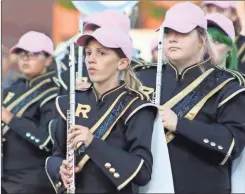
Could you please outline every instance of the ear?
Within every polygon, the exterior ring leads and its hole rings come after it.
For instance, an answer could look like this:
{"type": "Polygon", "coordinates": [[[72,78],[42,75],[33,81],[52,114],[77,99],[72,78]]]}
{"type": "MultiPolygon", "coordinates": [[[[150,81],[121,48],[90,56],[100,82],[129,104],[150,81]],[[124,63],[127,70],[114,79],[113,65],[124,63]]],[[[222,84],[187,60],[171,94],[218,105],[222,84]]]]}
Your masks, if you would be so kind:
{"type": "Polygon", "coordinates": [[[119,59],[121,60],[119,61],[117,69],[120,71],[124,70],[128,67],[130,63],[129,59],[125,58],[121,58],[123,59],[119,59]]]}
{"type": "Polygon", "coordinates": [[[45,67],[47,67],[52,63],[53,59],[51,56],[46,59],[45,67]]]}
{"type": "Polygon", "coordinates": [[[203,45],[204,47],[207,41],[207,37],[206,36],[202,36],[201,39],[199,46],[200,49],[203,48],[203,45]]]}

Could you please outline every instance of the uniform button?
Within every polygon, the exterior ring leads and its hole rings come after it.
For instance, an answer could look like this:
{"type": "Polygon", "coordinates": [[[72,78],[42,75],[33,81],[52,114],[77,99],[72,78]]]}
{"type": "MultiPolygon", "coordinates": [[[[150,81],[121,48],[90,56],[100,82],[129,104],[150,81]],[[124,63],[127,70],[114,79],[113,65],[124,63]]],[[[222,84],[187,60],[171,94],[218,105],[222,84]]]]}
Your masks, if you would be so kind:
{"type": "Polygon", "coordinates": [[[114,173],[115,173],[115,169],[114,168],[110,168],[109,171],[109,172],[114,173]]]}
{"type": "Polygon", "coordinates": [[[111,166],[111,164],[110,163],[106,163],[105,166],[105,167],[109,169],[111,166]]]}
{"type": "Polygon", "coordinates": [[[56,188],[59,188],[62,184],[63,183],[59,182],[56,184],[56,188]]]}
{"type": "Polygon", "coordinates": [[[35,139],[35,142],[38,143],[41,141],[39,139],[35,139]]]}
{"type": "Polygon", "coordinates": [[[120,174],[118,173],[114,173],[114,178],[119,178],[120,176],[120,174]]]}
{"type": "Polygon", "coordinates": [[[214,147],[215,145],[216,147],[216,143],[212,142],[209,144],[214,147]]]}
{"type": "Polygon", "coordinates": [[[30,137],[32,141],[33,140],[36,138],[33,136],[30,137]]]}
{"type": "Polygon", "coordinates": [[[204,139],[203,142],[205,143],[209,143],[209,140],[208,139],[204,139]]]}
{"type": "Polygon", "coordinates": [[[2,122],[1,126],[4,126],[4,123],[2,122]]]}
{"type": "Polygon", "coordinates": [[[219,145],[218,148],[218,149],[222,150],[223,148],[223,147],[219,145]]]}
{"type": "Polygon", "coordinates": [[[26,133],[26,137],[30,137],[32,135],[30,133],[26,133]]]}

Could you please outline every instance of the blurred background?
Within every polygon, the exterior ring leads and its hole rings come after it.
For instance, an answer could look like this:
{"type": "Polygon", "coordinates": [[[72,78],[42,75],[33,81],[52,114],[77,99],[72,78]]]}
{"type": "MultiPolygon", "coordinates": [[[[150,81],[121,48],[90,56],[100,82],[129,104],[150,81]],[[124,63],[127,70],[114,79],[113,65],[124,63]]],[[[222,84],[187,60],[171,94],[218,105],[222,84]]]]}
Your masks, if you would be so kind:
{"type": "MultiPolygon", "coordinates": [[[[35,0],[2,0],[2,44],[10,48],[17,42],[21,35],[30,30],[42,31],[51,37],[56,45],[74,35],[78,32],[79,18],[79,13],[70,1],[64,0],[45,0],[41,1],[35,0]]],[[[130,33],[134,41],[134,45],[137,49],[141,50],[141,54],[145,60],[150,60],[149,50],[148,46],[151,40],[155,35],[155,29],[160,26],[164,18],[166,10],[174,4],[181,1],[139,1],[137,8],[137,12],[134,19],[134,26],[130,33]]],[[[241,19],[242,27],[242,34],[245,34],[245,1],[238,1],[237,8],[238,13],[241,19]]],[[[197,4],[201,4],[201,1],[191,1],[197,4]]]]}

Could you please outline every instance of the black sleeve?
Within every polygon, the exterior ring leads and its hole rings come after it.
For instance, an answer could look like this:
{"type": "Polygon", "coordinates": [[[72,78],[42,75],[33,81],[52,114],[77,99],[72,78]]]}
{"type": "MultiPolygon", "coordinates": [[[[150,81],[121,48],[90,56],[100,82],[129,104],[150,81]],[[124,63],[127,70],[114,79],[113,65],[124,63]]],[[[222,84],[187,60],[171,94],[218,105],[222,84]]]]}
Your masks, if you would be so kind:
{"type": "Polygon", "coordinates": [[[90,145],[88,147],[85,152],[92,160],[105,174],[119,190],[123,189],[128,183],[132,182],[139,186],[146,185],[150,181],[151,177],[152,170],[153,160],[151,152],[151,141],[152,135],[155,116],[154,112],[147,108],[143,108],[137,112],[131,118],[127,124],[127,128],[125,134],[125,138],[127,142],[128,147],[127,151],[120,149],[111,145],[107,142],[97,138],[94,138],[90,145]],[[115,171],[113,174],[109,171],[112,167],[115,171]]]}
{"type": "Polygon", "coordinates": [[[51,139],[48,128],[49,123],[55,116],[55,104],[54,100],[50,100],[40,108],[36,118],[35,119],[23,116],[24,117],[16,117],[15,115],[8,125],[13,131],[30,142],[32,144],[42,149],[49,147],[51,148],[52,144],[51,139]]]}
{"type": "Polygon", "coordinates": [[[54,128],[53,135],[54,133],[53,139],[54,143],[52,151],[52,156],[48,157],[46,160],[45,167],[46,173],[52,185],[56,192],[57,193],[62,193],[65,189],[62,182],[59,172],[59,170],[63,160],[65,160],[66,156],[65,157],[66,151],[66,133],[65,135],[66,129],[66,123],[61,116],[58,116],[54,121],[52,125],[53,130],[54,128]]]}
{"type": "Polygon", "coordinates": [[[197,155],[201,156],[205,156],[207,160],[215,164],[224,165],[227,161],[232,160],[239,156],[244,146],[245,138],[245,124],[244,120],[245,110],[245,97],[244,92],[236,96],[228,102],[224,104],[217,110],[216,119],[215,123],[208,124],[201,121],[195,120],[190,120],[183,118],[179,120],[177,126],[176,133],[184,137],[192,143],[187,143],[186,146],[189,146],[190,150],[194,151],[197,155]]]}

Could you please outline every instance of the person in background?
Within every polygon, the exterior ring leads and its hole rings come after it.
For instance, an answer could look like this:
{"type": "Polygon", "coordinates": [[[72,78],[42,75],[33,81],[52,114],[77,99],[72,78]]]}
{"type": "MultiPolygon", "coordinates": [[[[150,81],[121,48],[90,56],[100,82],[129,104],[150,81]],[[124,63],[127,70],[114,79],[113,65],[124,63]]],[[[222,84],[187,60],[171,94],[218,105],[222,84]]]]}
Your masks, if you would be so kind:
{"type": "Polygon", "coordinates": [[[19,79],[8,88],[4,89],[3,93],[2,112],[2,135],[6,140],[3,144],[3,164],[2,188],[7,193],[53,193],[52,188],[45,173],[45,167],[44,169],[45,159],[51,154],[52,142],[49,130],[50,121],[55,117],[55,102],[58,92],[57,72],[49,69],[51,62],[52,64],[53,42],[49,37],[42,33],[35,31],[29,31],[22,36],[14,47],[10,51],[18,56],[18,66],[23,77],[19,79]]]}
{"type": "Polygon", "coordinates": [[[241,32],[242,28],[241,23],[237,10],[237,1],[203,1],[201,4],[202,9],[203,9],[206,14],[215,13],[217,12],[224,15],[230,19],[233,23],[235,30],[235,35],[236,35],[235,39],[235,43],[237,47],[238,51],[237,53],[238,61],[238,70],[244,74],[245,72],[245,36],[241,34],[241,32]]]}
{"type": "Polygon", "coordinates": [[[235,70],[235,72],[238,68],[237,49],[237,48],[235,44],[235,32],[234,27],[232,21],[223,15],[218,13],[215,13],[211,14],[205,15],[208,22],[208,32],[212,39],[214,43],[215,48],[212,50],[218,52],[216,53],[211,53],[211,57],[213,64],[217,65],[222,68],[226,69],[235,70]]]}

